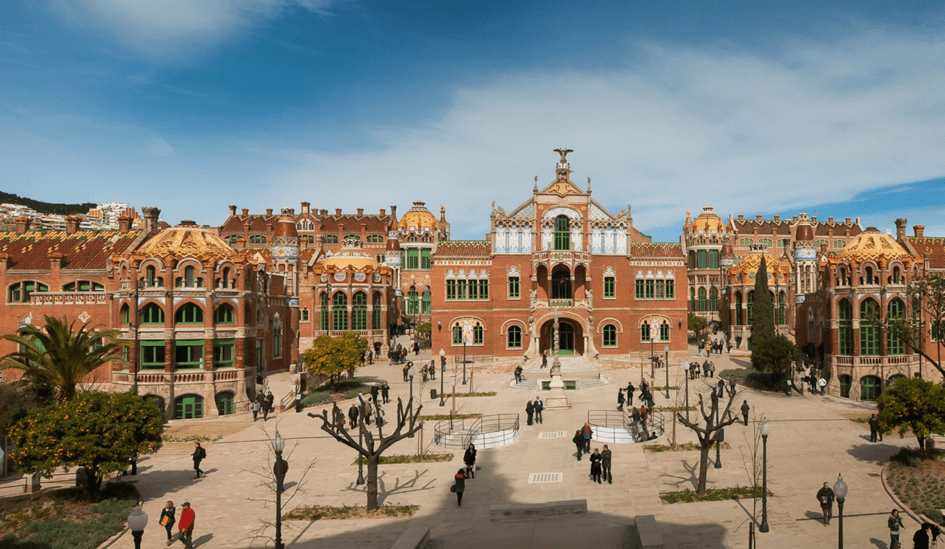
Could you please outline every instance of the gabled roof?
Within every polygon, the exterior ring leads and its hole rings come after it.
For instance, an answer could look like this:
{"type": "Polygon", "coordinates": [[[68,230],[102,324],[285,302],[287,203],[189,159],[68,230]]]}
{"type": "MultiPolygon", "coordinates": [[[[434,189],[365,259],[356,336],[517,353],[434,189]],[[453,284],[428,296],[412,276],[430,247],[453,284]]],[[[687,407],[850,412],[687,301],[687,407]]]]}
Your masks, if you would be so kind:
{"type": "Polygon", "coordinates": [[[945,238],[939,237],[922,237],[922,238],[906,237],[906,239],[914,248],[918,255],[916,258],[919,262],[924,262],[924,257],[927,252],[930,256],[930,269],[945,269],[945,238]]]}
{"type": "Polygon", "coordinates": [[[487,241],[440,241],[435,252],[435,258],[464,258],[471,257],[488,258],[492,256],[491,244],[487,241]]]}
{"type": "Polygon", "coordinates": [[[60,231],[47,232],[31,231],[21,235],[11,232],[0,232],[0,253],[7,256],[7,270],[48,270],[50,266],[49,254],[62,254],[61,269],[108,269],[107,258],[113,255],[124,253],[139,235],[141,231],[131,231],[124,233],[117,231],[80,231],[70,234],[60,231]]]}
{"type": "MultiPolygon", "coordinates": [[[[310,214],[298,214],[290,218],[296,223],[302,219],[310,220],[317,226],[320,221],[322,225],[321,232],[337,232],[340,226],[344,225],[346,233],[360,234],[362,222],[366,225],[366,230],[371,233],[387,233],[392,220],[392,215],[366,214],[359,215],[353,214],[327,215],[323,216],[310,214]]],[[[281,215],[250,214],[230,216],[221,227],[220,232],[228,234],[235,233],[242,233],[244,224],[249,223],[249,232],[264,232],[268,230],[268,224],[272,224],[275,229],[278,225],[281,215]]]]}

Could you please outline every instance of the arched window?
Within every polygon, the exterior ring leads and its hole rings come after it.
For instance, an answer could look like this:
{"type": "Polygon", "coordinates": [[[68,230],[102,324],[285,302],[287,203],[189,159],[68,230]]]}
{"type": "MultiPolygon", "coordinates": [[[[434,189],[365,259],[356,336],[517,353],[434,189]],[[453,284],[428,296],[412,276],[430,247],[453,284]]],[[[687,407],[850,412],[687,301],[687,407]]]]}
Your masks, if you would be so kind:
{"type": "Polygon", "coordinates": [[[838,303],[839,329],[838,337],[839,341],[839,355],[853,355],[853,339],[852,316],[852,305],[848,300],[844,299],[838,303]]]}
{"type": "Polygon", "coordinates": [[[840,396],[844,398],[849,398],[850,390],[852,386],[852,377],[848,375],[839,375],[838,379],[840,387],[840,396]]]}
{"type": "Polygon", "coordinates": [[[175,313],[175,324],[200,324],[204,322],[203,311],[199,305],[192,303],[186,303],[177,309],[175,313]]]}
{"type": "Polygon", "coordinates": [[[777,323],[778,324],[782,325],[786,323],[785,315],[786,307],[786,295],[784,291],[781,291],[778,296],[777,323]]]}
{"type": "Polygon", "coordinates": [[[878,398],[882,391],[882,381],[877,376],[865,376],[860,380],[861,390],[861,400],[866,401],[874,401],[878,398]]]}
{"type": "Polygon", "coordinates": [[[121,322],[124,325],[130,325],[130,309],[128,305],[123,305],[120,310],[121,322]]]}
{"type": "Polygon", "coordinates": [[[8,287],[8,303],[28,303],[30,300],[30,295],[34,292],[47,292],[49,287],[45,284],[33,281],[26,281],[13,284],[8,287]]]}
{"type": "MultiPolygon", "coordinates": [[[[887,314],[887,319],[892,323],[898,320],[900,323],[905,316],[905,305],[903,301],[899,299],[894,299],[888,303],[887,314]]],[[[887,355],[901,355],[905,354],[905,341],[899,337],[887,330],[887,355]]]]}
{"type": "Polygon", "coordinates": [[[222,273],[221,284],[221,288],[227,289],[231,287],[230,272],[230,268],[224,268],[222,273]]]}
{"type": "Polygon", "coordinates": [[[753,312],[754,294],[754,290],[748,292],[746,301],[747,319],[747,324],[752,324],[753,320],[753,312]]]}
{"type": "Polygon", "coordinates": [[[431,293],[429,287],[426,287],[422,295],[421,302],[421,314],[431,314],[432,310],[432,298],[431,293]]]}
{"type": "Polygon", "coordinates": [[[352,316],[352,330],[367,330],[367,305],[368,301],[366,293],[360,291],[355,293],[353,297],[352,316]]]}
{"type": "Polygon", "coordinates": [[[697,269],[705,269],[707,266],[707,255],[705,250],[698,250],[697,253],[697,269]]]}
{"type": "Polygon", "coordinates": [[[650,324],[645,321],[640,324],[640,328],[641,340],[643,342],[650,342],[650,324]]]}
{"type": "Polygon", "coordinates": [[[408,294],[407,307],[407,315],[415,315],[419,314],[419,296],[415,287],[411,286],[408,294]]]}
{"type": "Polygon", "coordinates": [[[156,287],[156,268],[153,266],[148,266],[146,269],[146,279],[145,277],[147,287],[156,287]]]}
{"type": "Polygon", "coordinates": [[[348,315],[347,306],[348,302],[347,295],[340,291],[335,293],[332,299],[333,309],[332,307],[333,321],[332,330],[339,331],[348,330],[348,315]]]}
{"type": "Polygon", "coordinates": [[[840,240],[835,240],[832,245],[832,247],[836,249],[843,248],[844,248],[846,244],[844,241],[840,240]]]}
{"type": "Polygon", "coordinates": [[[338,239],[337,235],[325,235],[324,238],[324,242],[327,244],[336,244],[338,243],[338,239]]]}
{"type": "Polygon", "coordinates": [[[320,295],[320,328],[318,329],[325,331],[329,330],[329,299],[327,293],[323,292],[320,295]]]}
{"type": "Polygon", "coordinates": [[[708,268],[715,269],[719,268],[719,250],[709,250],[708,255],[708,268]]]}
{"type": "Polygon", "coordinates": [[[697,303],[695,291],[695,288],[690,288],[690,311],[695,312],[698,310],[697,307],[697,303]]]}
{"type": "Polygon", "coordinates": [[[484,341],[484,329],[480,323],[476,323],[476,324],[473,328],[473,345],[482,345],[484,341]]]}
{"type": "Polygon", "coordinates": [[[377,330],[383,329],[383,298],[381,292],[375,292],[373,296],[373,301],[372,305],[373,309],[372,314],[373,319],[372,324],[372,329],[377,330]]]}
{"type": "Polygon", "coordinates": [[[195,287],[195,269],[191,266],[186,266],[184,274],[184,287],[191,288],[195,287]]]}
{"type": "Polygon", "coordinates": [[[462,325],[457,324],[452,327],[452,345],[463,345],[463,340],[462,325]]]}
{"type": "Polygon", "coordinates": [[[871,299],[866,299],[861,303],[860,310],[860,345],[859,356],[876,356],[880,354],[880,344],[879,335],[880,329],[878,325],[870,321],[871,316],[878,316],[879,307],[876,301],[871,299]]]}
{"type": "Polygon", "coordinates": [[[617,347],[617,331],[616,327],[612,324],[608,324],[603,327],[603,347],[617,347]]]}
{"type": "Polygon", "coordinates": [[[216,310],[214,314],[214,324],[235,324],[235,312],[232,306],[225,304],[221,304],[216,310]]]}
{"type": "Polygon", "coordinates": [[[300,322],[309,322],[309,312],[308,308],[302,308],[300,312],[300,322]]]}
{"type": "Polygon", "coordinates": [[[864,270],[864,277],[863,284],[874,284],[873,275],[873,271],[872,267],[867,266],[864,270]]]}
{"type": "Polygon", "coordinates": [[[142,308],[141,317],[142,315],[141,321],[142,325],[155,325],[164,324],[164,313],[162,308],[156,303],[149,303],[142,308]]]}
{"type": "Polygon", "coordinates": [[[736,325],[744,325],[744,319],[743,300],[741,292],[737,292],[735,295],[735,311],[736,325]]]}
{"type": "Polygon", "coordinates": [[[552,275],[552,299],[571,299],[572,297],[570,277],[570,273],[564,269],[558,269],[552,275]]]}
{"type": "Polygon", "coordinates": [[[554,226],[554,250],[570,250],[570,226],[569,218],[564,215],[560,215],[555,219],[554,226]]]}
{"type": "Polygon", "coordinates": [[[512,349],[522,349],[522,331],[521,326],[513,325],[508,328],[507,337],[507,348],[512,349]]]}
{"type": "Polygon", "coordinates": [[[81,281],[71,282],[63,287],[63,292],[100,292],[104,291],[104,285],[87,280],[79,280],[81,281]]]}
{"type": "Polygon", "coordinates": [[[709,301],[707,310],[712,311],[718,311],[718,289],[712,286],[709,291],[709,301]]]}
{"type": "Polygon", "coordinates": [[[695,269],[696,267],[696,256],[695,251],[690,250],[688,253],[688,265],[689,269],[695,269]]]}
{"type": "Polygon", "coordinates": [[[893,268],[892,283],[895,284],[902,284],[902,280],[901,269],[897,266],[893,268]]]}
{"type": "Polygon", "coordinates": [[[174,419],[198,419],[203,417],[204,400],[200,395],[183,395],[175,399],[174,419]]]}
{"type": "Polygon", "coordinates": [[[698,311],[703,311],[703,312],[707,310],[706,294],[706,290],[703,286],[698,289],[698,311]]]}
{"type": "Polygon", "coordinates": [[[670,326],[669,322],[664,320],[660,325],[660,342],[670,342],[670,326]]]}

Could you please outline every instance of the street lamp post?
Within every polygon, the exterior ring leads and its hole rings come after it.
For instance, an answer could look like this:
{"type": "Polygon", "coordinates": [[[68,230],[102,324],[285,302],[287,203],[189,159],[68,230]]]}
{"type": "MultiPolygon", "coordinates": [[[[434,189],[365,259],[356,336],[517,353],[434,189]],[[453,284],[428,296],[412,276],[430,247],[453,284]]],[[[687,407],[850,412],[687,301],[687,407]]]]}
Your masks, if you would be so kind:
{"type": "Polygon", "coordinates": [[[839,512],[839,549],[843,549],[843,507],[846,496],[848,492],[848,486],[842,478],[842,474],[838,474],[838,479],[833,488],[836,499],[837,499],[839,512]]]}
{"type": "Polygon", "coordinates": [[[462,384],[465,385],[467,384],[466,371],[466,352],[467,340],[465,332],[463,338],[463,377],[462,384]]]}
{"type": "Polygon", "coordinates": [[[284,481],[288,468],[288,463],[282,459],[285,441],[277,430],[275,436],[272,442],[272,447],[275,453],[276,459],[273,467],[273,471],[276,478],[276,526],[275,549],[283,549],[282,541],[281,522],[281,496],[284,489],[284,481]]]}
{"type": "Polygon", "coordinates": [[[668,373],[669,365],[669,346],[665,344],[664,348],[665,358],[665,362],[664,366],[665,370],[666,386],[666,398],[668,399],[670,398],[669,391],[669,371],[668,373]]]}
{"type": "Polygon", "coordinates": [[[758,532],[765,533],[769,532],[769,526],[767,520],[767,470],[766,455],[767,441],[770,430],[770,426],[767,420],[764,420],[761,425],[760,429],[763,441],[763,470],[762,517],[762,521],[758,532]]]}
{"type": "MultiPolygon", "coordinates": [[[[410,383],[410,398],[409,402],[410,416],[414,415],[413,414],[413,384],[415,371],[413,366],[411,362],[408,371],[408,376],[410,383]]],[[[411,433],[408,437],[413,438],[414,435],[411,433]]]]}
{"type": "Polygon", "coordinates": [[[143,535],[143,533],[148,521],[148,515],[142,511],[141,506],[135,506],[127,518],[127,524],[132,533],[135,549],[141,549],[141,542],[143,535]]]}
{"type": "Polygon", "coordinates": [[[442,347],[439,352],[441,367],[440,380],[441,378],[440,403],[441,407],[445,406],[444,393],[444,381],[446,370],[446,363],[445,352],[442,347]]]}
{"type": "Polygon", "coordinates": [[[685,387],[686,395],[685,404],[686,402],[686,416],[688,422],[690,420],[689,409],[689,389],[688,389],[690,374],[688,368],[684,368],[686,371],[685,387]]]}

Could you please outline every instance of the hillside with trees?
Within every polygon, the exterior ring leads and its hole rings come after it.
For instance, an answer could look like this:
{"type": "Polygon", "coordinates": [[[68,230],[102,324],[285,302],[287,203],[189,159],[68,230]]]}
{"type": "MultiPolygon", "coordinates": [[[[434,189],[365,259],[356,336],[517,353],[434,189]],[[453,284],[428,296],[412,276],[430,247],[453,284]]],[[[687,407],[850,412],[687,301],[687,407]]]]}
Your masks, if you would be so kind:
{"type": "Polygon", "coordinates": [[[48,214],[70,215],[75,214],[86,214],[90,209],[94,208],[98,205],[94,203],[72,204],[65,204],[49,203],[18,196],[19,195],[4,192],[0,192],[0,203],[10,203],[25,206],[33,209],[41,213],[48,214]]]}

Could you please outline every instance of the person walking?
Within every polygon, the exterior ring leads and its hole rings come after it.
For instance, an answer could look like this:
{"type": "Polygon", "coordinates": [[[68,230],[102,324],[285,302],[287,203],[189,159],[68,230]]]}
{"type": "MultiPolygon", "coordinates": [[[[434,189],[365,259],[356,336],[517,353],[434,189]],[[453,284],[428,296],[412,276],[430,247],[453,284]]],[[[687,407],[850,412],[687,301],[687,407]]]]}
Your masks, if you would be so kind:
{"type": "Polygon", "coordinates": [[[377,385],[376,383],[371,386],[370,391],[371,398],[374,404],[376,405],[378,404],[378,400],[379,392],[380,392],[378,384],[377,385]]]}
{"type": "Polygon", "coordinates": [[[880,432],[879,420],[874,413],[871,416],[868,421],[869,426],[870,430],[870,442],[877,443],[877,438],[880,432]]]}
{"type": "Polygon", "coordinates": [[[301,413],[303,409],[303,394],[301,386],[296,386],[295,397],[295,413],[301,413]]]}
{"type": "Polygon", "coordinates": [[[921,524],[921,529],[916,532],[913,537],[914,549],[929,549],[930,545],[930,530],[932,525],[930,523],[926,522],[921,524]]]}
{"type": "Polygon", "coordinates": [[[633,394],[635,390],[634,386],[633,386],[632,382],[628,382],[627,389],[627,405],[632,407],[633,403],[633,394]]]}
{"type": "Polygon", "coordinates": [[[270,390],[265,397],[265,404],[263,409],[264,421],[267,421],[268,414],[273,411],[274,407],[274,396],[270,390]]]}
{"type": "Polygon", "coordinates": [[[619,411],[623,411],[623,408],[625,400],[624,396],[623,391],[622,389],[618,388],[617,405],[617,410],[619,411]]]}
{"type": "Polygon", "coordinates": [[[527,425],[531,426],[533,423],[533,415],[535,410],[533,402],[530,399],[527,404],[525,409],[527,416],[527,425]]]}
{"type": "Polygon", "coordinates": [[[389,384],[385,381],[381,387],[381,394],[384,405],[385,404],[389,403],[390,389],[389,384]]]}
{"type": "Polygon", "coordinates": [[[514,371],[514,373],[515,381],[516,385],[520,383],[523,370],[521,366],[517,366],[514,371]]]}
{"type": "Polygon", "coordinates": [[[547,367],[548,359],[548,351],[547,349],[543,351],[542,356],[542,360],[541,367],[539,368],[543,368],[547,367]]]}
{"type": "MultiPolygon", "coordinates": [[[[632,425],[635,433],[634,438],[636,439],[636,432],[639,430],[640,426],[641,417],[639,409],[635,407],[630,408],[631,411],[632,425]]],[[[638,440],[634,440],[637,442],[638,440]]]]}
{"type": "Polygon", "coordinates": [[[350,422],[350,426],[349,430],[353,429],[358,427],[359,410],[353,403],[348,411],[348,415],[350,422]]]}
{"type": "Polygon", "coordinates": [[[543,422],[542,411],[543,413],[543,402],[540,397],[541,396],[536,396],[534,403],[534,407],[535,421],[540,424],[544,423],[543,422]]]}
{"type": "Polygon", "coordinates": [[[205,476],[205,472],[200,469],[200,465],[203,459],[205,459],[207,454],[204,448],[202,448],[200,442],[195,442],[195,449],[193,453],[192,452],[193,465],[195,472],[195,479],[200,477],[201,475],[205,476]]]}
{"type": "Polygon", "coordinates": [[[166,546],[170,546],[172,543],[172,529],[176,521],[175,515],[176,510],[172,501],[168,500],[160,515],[160,524],[165,528],[167,536],[166,546]]]}
{"type": "Polygon", "coordinates": [[[640,423],[642,427],[645,439],[645,440],[649,440],[649,435],[648,431],[647,422],[649,414],[648,410],[645,406],[641,406],[640,411],[639,409],[640,415],[640,423]]]}
{"type": "Polygon", "coordinates": [[[585,443],[585,447],[584,449],[585,453],[590,453],[590,446],[591,440],[593,433],[592,429],[588,422],[585,423],[582,429],[582,434],[584,438],[585,443]]]}
{"type": "Polygon", "coordinates": [[[409,381],[408,374],[409,367],[405,364],[402,370],[403,374],[403,379],[404,383],[409,381]]]}
{"type": "Polygon", "coordinates": [[[466,469],[459,469],[454,478],[454,482],[450,490],[456,493],[458,505],[460,508],[465,488],[465,481],[466,477],[465,470],[466,469]]]}
{"type": "Polygon", "coordinates": [[[254,399],[251,406],[254,423],[257,421],[258,415],[261,409],[261,404],[259,400],[254,399]]]}
{"type": "MultiPolygon", "coordinates": [[[[262,389],[259,390],[254,400],[254,409],[257,413],[263,409],[265,405],[265,395],[262,389]]],[[[254,413],[254,422],[257,416],[254,413]]]]}
{"type": "Polygon", "coordinates": [[[742,404],[740,409],[744,419],[745,426],[747,426],[749,417],[750,407],[747,402],[747,400],[743,400],[743,404],[742,404]]]}
{"type": "Polygon", "coordinates": [[[184,502],[182,505],[182,512],[180,522],[178,523],[178,527],[181,534],[180,539],[186,549],[193,549],[193,532],[195,525],[195,513],[191,507],[189,502],[184,502]]]}
{"type": "Polygon", "coordinates": [[[816,496],[822,510],[824,519],[824,524],[825,528],[829,524],[832,517],[832,506],[835,499],[834,491],[830,488],[828,482],[824,482],[823,487],[818,491],[816,496]]]}
{"type": "Polygon", "coordinates": [[[603,477],[607,480],[608,484],[612,484],[612,473],[611,469],[612,459],[612,452],[609,450],[608,445],[604,445],[601,454],[601,461],[603,477]]]}
{"type": "Polygon", "coordinates": [[[581,461],[583,450],[585,444],[583,434],[581,429],[577,429],[572,441],[575,445],[577,450],[577,461],[581,461]]]}
{"type": "Polygon", "coordinates": [[[902,526],[902,521],[899,515],[899,509],[893,509],[887,521],[888,528],[890,532],[891,541],[890,544],[890,549],[900,549],[900,534],[902,526]]]}
{"type": "Polygon", "coordinates": [[[825,395],[827,382],[825,378],[821,377],[818,381],[818,384],[820,389],[820,393],[822,396],[825,395]]]}
{"type": "Polygon", "coordinates": [[[470,443],[464,454],[464,463],[466,464],[466,468],[467,476],[472,479],[476,478],[475,477],[475,467],[476,457],[477,451],[474,444],[470,443]]]}
{"type": "Polygon", "coordinates": [[[601,456],[598,449],[595,448],[589,458],[591,463],[591,467],[590,471],[592,483],[596,481],[599,485],[601,482],[602,471],[601,460],[601,456]]]}

